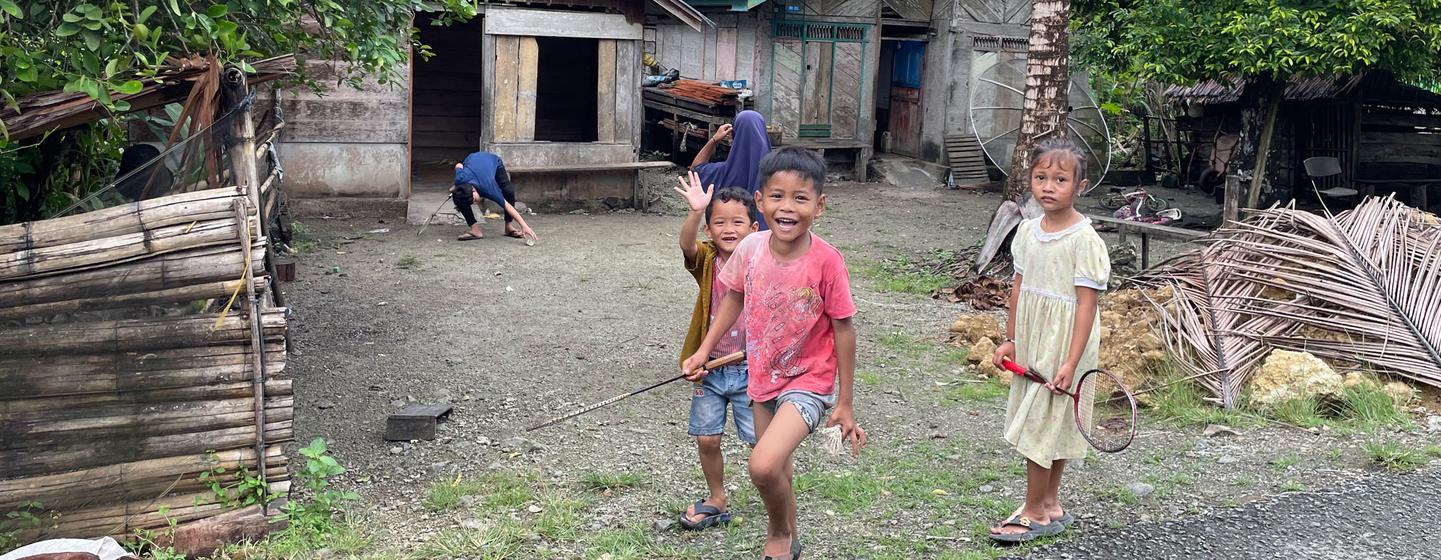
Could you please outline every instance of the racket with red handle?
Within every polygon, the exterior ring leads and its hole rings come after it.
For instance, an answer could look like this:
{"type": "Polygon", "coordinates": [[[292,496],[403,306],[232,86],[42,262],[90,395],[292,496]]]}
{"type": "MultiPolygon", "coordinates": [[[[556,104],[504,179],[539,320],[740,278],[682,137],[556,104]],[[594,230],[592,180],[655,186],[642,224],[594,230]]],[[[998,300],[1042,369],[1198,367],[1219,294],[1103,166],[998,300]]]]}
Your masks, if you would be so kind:
{"type": "MultiPolygon", "coordinates": [[[[1076,426],[1086,441],[1098,451],[1112,453],[1118,452],[1128,447],[1135,437],[1137,426],[1137,407],[1134,394],[1117,376],[1103,369],[1092,369],[1080,375],[1069,391],[1060,391],[1072,398],[1076,426]]],[[[1050,382],[1034,370],[1004,359],[1002,366],[1027,380],[1045,385],[1050,382]]]]}

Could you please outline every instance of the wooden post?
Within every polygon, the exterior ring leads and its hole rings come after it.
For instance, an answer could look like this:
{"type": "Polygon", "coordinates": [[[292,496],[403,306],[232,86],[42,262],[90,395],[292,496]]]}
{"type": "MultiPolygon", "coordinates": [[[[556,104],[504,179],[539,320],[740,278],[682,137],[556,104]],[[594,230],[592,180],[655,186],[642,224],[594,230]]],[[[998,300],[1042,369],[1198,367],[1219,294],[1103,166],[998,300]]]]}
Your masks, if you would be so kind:
{"type": "MultiPolygon", "coordinates": [[[[236,184],[248,195],[251,208],[262,209],[255,144],[255,135],[250,106],[246,105],[233,119],[231,125],[232,136],[230,150],[232,177],[236,184]]],[[[233,65],[228,65],[223,72],[222,84],[229,102],[227,110],[239,104],[248,103],[249,91],[244,71],[233,65]]]]}
{"type": "Polygon", "coordinates": [[[1240,178],[1234,174],[1226,174],[1225,179],[1224,188],[1223,227],[1230,223],[1239,220],[1239,200],[1242,195],[1240,178]]]}
{"type": "MultiPolygon", "coordinates": [[[[252,373],[252,385],[254,393],[254,411],[256,431],[255,437],[256,469],[259,480],[266,480],[265,449],[266,445],[265,432],[265,379],[263,318],[260,301],[257,297],[253,282],[254,270],[250,265],[252,237],[248,220],[249,214],[244,203],[237,199],[234,206],[237,223],[237,231],[243,251],[245,267],[243,277],[247,296],[245,313],[249,319],[251,335],[250,340],[250,350],[252,373]]],[[[268,503],[262,503],[262,515],[268,515],[268,503]]],[[[250,206],[256,209],[258,218],[259,206],[250,206]]]]}

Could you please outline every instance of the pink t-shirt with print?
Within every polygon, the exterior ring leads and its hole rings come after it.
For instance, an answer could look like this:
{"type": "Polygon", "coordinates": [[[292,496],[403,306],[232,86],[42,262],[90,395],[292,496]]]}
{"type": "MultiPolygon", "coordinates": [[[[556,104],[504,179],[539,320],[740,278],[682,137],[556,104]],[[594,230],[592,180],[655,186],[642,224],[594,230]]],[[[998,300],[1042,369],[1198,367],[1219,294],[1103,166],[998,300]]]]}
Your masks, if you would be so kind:
{"type": "Polygon", "coordinates": [[[745,308],[743,314],[749,376],[748,395],[757,402],[771,401],[786,390],[803,390],[825,395],[833,394],[836,372],[835,340],[831,320],[850,318],[856,311],[849,287],[849,275],[842,256],[835,248],[813,233],[811,246],[806,253],[789,262],[779,262],[770,251],[771,231],[749,234],[739,245],[719,275],[720,280],[732,290],[745,293],[745,308]]]}

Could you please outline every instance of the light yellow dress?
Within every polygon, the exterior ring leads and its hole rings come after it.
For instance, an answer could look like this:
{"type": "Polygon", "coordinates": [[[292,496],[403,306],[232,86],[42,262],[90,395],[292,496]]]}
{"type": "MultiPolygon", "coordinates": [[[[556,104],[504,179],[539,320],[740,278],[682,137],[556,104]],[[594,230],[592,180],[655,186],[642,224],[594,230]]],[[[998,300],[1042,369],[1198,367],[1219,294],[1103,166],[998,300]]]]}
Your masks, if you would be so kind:
{"type": "MultiPolygon", "coordinates": [[[[1034,369],[1049,380],[1064,362],[1070,347],[1076,308],[1076,286],[1082,286],[1104,291],[1111,270],[1105,243],[1092,227],[1088,218],[1060,232],[1048,233],[1040,228],[1040,217],[1022,222],[1012,243],[1015,270],[1022,278],[1015,316],[1017,361],[1034,369]]],[[[1011,383],[1003,438],[1028,459],[1047,469],[1053,460],[1085,458],[1087,445],[1075,426],[1071,397],[1052,394],[1042,385],[1017,376],[1011,383]]],[[[1085,372],[1097,367],[1100,334],[1099,311],[1073,381],[1085,372]]],[[[1082,407],[1090,407],[1089,396],[1082,394],[1082,407]]]]}

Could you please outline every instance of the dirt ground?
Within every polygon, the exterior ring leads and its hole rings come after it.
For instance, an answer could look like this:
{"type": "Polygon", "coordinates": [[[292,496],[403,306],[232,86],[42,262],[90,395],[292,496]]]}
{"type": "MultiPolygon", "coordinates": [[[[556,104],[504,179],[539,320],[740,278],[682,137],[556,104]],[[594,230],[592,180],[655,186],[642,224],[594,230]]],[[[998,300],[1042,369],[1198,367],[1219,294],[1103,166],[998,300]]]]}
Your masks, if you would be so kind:
{"type": "MultiPolygon", "coordinates": [[[[314,244],[298,258],[297,281],[287,286],[294,353],[287,372],[295,378],[298,439],[324,438],[349,473],[338,482],[363,496],[354,508],[355,525],[370,539],[362,555],[426,558],[758,558],[764,530],[764,509],[745,478],[745,452],[733,437],[726,440],[728,480],[738,521],[726,529],[692,533],[674,528],[675,513],[705,493],[692,441],[685,433],[690,387],[679,382],[539,432],[523,432],[530,424],[672,375],[697,288],[679,263],[677,214],[627,213],[540,215],[528,218],[542,239],[534,248],[501,236],[498,223],[488,224],[484,241],[454,242],[459,227],[435,225],[419,238],[413,226],[344,220],[307,220],[303,236],[314,244]],[[391,443],[381,440],[386,415],[411,402],[454,404],[435,441],[391,443]]],[[[801,535],[809,558],[985,558],[1027,551],[994,549],[984,539],[984,529],[1014,508],[1023,492],[1022,464],[999,437],[1005,390],[968,374],[962,352],[944,342],[946,327],[967,309],[916,293],[886,291],[880,260],[972,246],[981,238],[998,194],[840,182],[828,188],[829,205],[815,229],[848,258],[859,316],[857,415],[872,439],[859,460],[833,458],[808,442],[797,456],[801,535]]],[[[1380,437],[1415,443],[1421,432],[1343,435],[1281,427],[1247,427],[1237,437],[1202,438],[1200,426],[1179,428],[1146,415],[1138,441],[1123,454],[1087,460],[1068,471],[1066,504],[1081,520],[1064,538],[1147,521],[1198,518],[1285,492],[1327,488],[1375,471],[1361,445],[1380,437]]]]}

